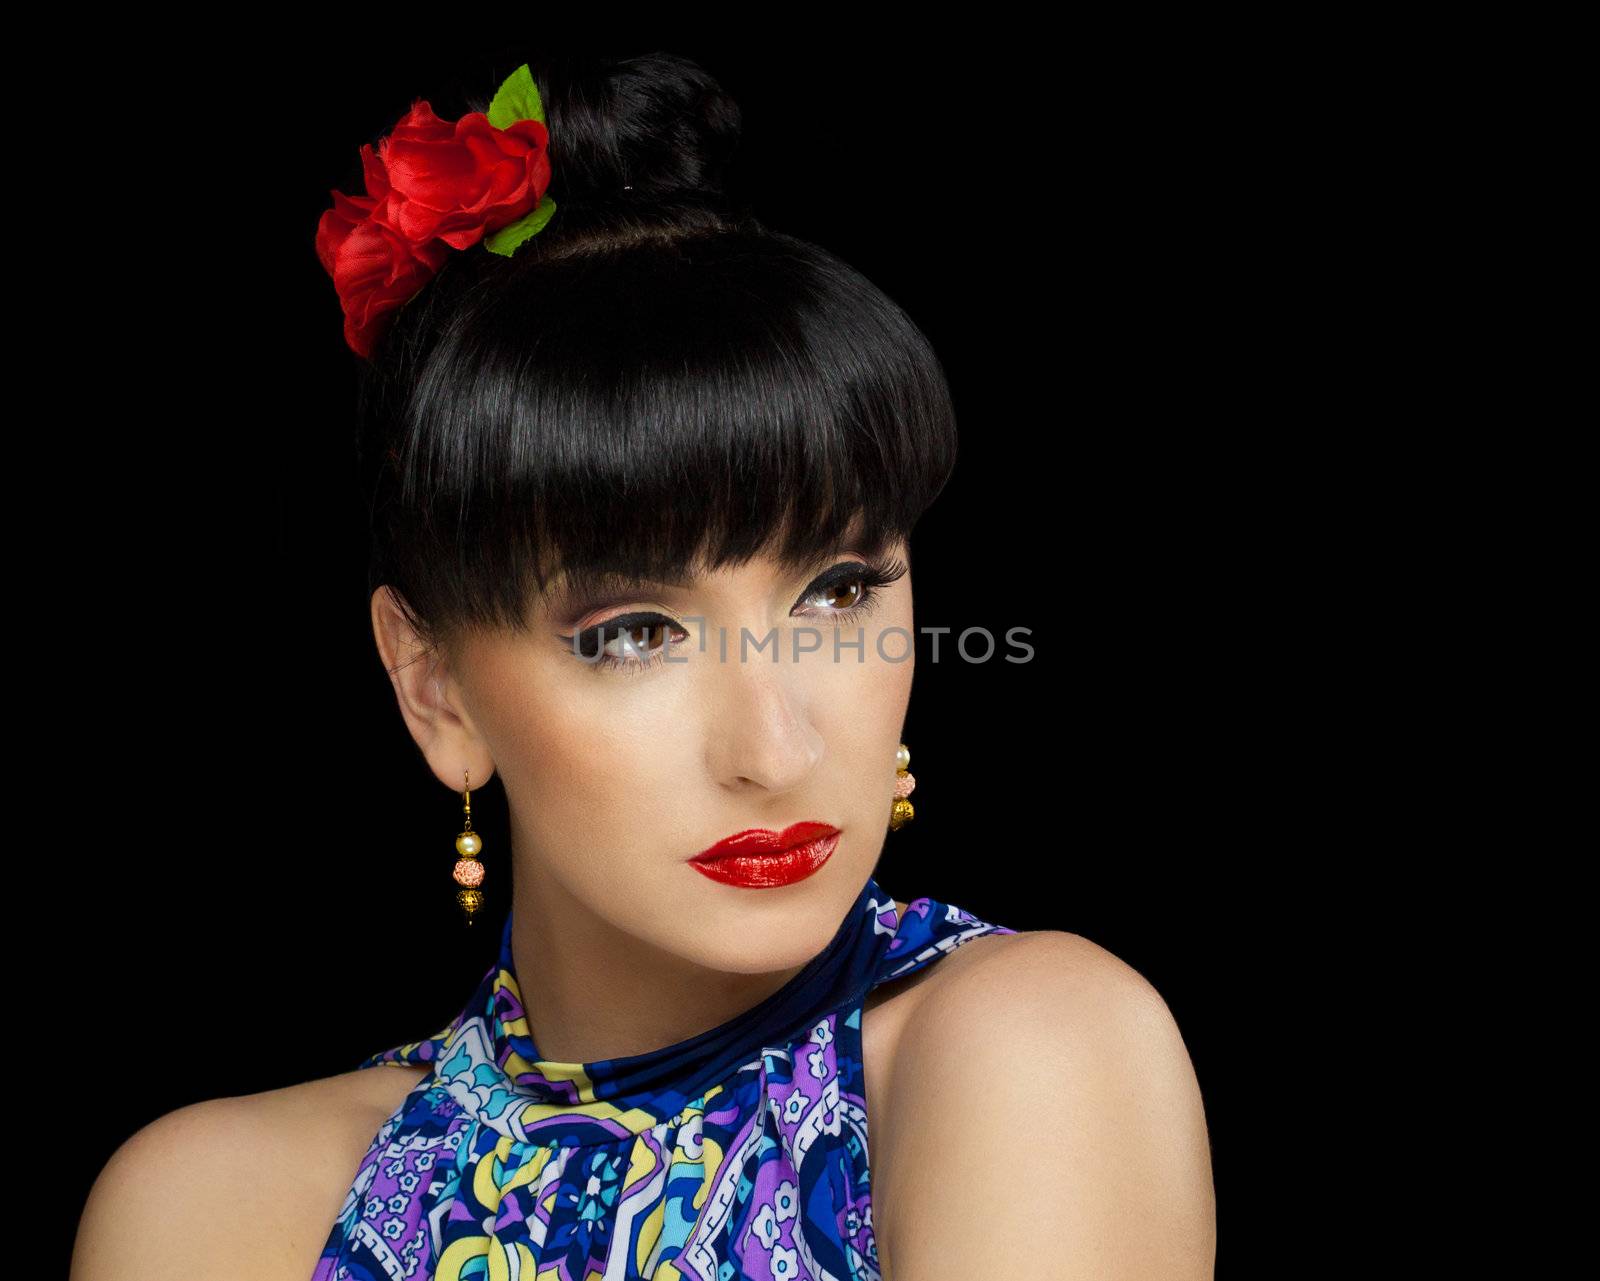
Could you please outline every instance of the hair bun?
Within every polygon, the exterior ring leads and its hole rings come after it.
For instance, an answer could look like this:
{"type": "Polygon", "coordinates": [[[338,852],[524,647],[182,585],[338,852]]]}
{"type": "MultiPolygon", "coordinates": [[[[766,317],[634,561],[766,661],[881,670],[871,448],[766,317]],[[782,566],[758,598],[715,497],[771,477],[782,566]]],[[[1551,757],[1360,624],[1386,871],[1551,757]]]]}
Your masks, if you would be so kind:
{"type": "MultiPolygon", "coordinates": [[[[578,207],[611,207],[655,199],[699,195],[715,200],[723,196],[723,170],[737,147],[742,122],[738,105],[706,71],[690,59],[663,51],[628,57],[557,55],[526,59],[539,89],[550,134],[551,196],[564,213],[578,207]]],[[[486,100],[468,104],[475,110],[487,111],[486,100]]]]}

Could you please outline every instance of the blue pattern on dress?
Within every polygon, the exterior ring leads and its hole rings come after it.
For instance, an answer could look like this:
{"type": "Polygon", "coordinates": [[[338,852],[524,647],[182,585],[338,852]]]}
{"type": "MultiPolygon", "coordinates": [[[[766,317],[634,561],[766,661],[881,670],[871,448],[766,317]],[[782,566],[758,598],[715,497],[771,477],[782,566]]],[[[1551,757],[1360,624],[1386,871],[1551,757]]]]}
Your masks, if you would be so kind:
{"type": "Polygon", "coordinates": [[[861,1044],[861,1005],[874,986],[912,973],[974,938],[1016,932],[925,896],[909,903],[902,921],[893,900],[870,878],[830,943],[777,993],[715,1029],[647,1054],[575,1065],[542,1060],[534,1046],[514,971],[510,912],[502,928],[499,955],[460,1014],[436,1035],[373,1055],[358,1065],[434,1064],[378,1132],[359,1168],[315,1270],[312,1281],[636,1281],[880,1281],[872,1219],[868,1130],[861,1044]]]}

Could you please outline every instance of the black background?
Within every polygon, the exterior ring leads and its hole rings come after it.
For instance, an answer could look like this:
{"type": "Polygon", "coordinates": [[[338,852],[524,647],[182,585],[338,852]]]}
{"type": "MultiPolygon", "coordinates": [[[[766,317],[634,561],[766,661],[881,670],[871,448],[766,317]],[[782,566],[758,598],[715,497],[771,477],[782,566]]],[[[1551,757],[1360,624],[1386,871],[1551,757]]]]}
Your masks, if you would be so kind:
{"type": "MultiPolygon", "coordinates": [[[[1319,486],[1321,402],[1290,394],[1312,331],[1287,305],[1309,249],[1285,228],[1306,192],[1275,180],[1296,140],[1274,120],[1266,72],[1167,34],[1154,46],[1138,31],[1043,47],[1028,33],[959,30],[862,45],[820,32],[763,40],[656,33],[613,51],[665,48],[699,59],[742,104],[745,130],[735,179],[768,225],[816,241],[867,273],[923,327],[947,367],[962,430],[960,465],[914,542],[918,625],[1031,627],[1031,663],[920,661],[907,726],[919,818],[887,839],[877,879],[901,900],[929,894],[1015,928],[1076,931],[1111,950],[1155,984],[1185,1033],[1208,1109],[1225,1261],[1247,1255],[1262,1169],[1244,1143],[1254,1126],[1294,1127],[1262,1101],[1303,1065],[1279,1043],[1304,958],[1322,950],[1314,912],[1335,826],[1303,804],[1318,771],[1313,708],[1327,687],[1304,647],[1322,625],[1295,602],[1314,539],[1295,519],[1319,486]]],[[[463,89],[490,92],[536,45],[453,42],[430,34],[386,44],[263,37],[201,61],[142,53],[137,103],[122,101],[98,152],[118,216],[90,239],[94,286],[68,303],[97,354],[58,390],[82,425],[54,443],[79,455],[51,524],[83,562],[49,601],[44,647],[62,662],[52,725],[63,737],[38,792],[50,831],[71,834],[52,889],[74,922],[52,964],[83,1001],[75,1017],[111,1062],[64,1198],[74,1215],[102,1163],[132,1131],[183,1103],[274,1088],[350,1069],[368,1053],[430,1033],[451,1017],[493,956],[494,930],[464,936],[449,898],[460,798],[435,782],[404,728],[371,638],[351,432],[355,361],[343,344],[337,298],[311,247],[330,188],[359,191],[358,145],[387,131],[417,96],[454,119],[463,89]],[[58,810],[63,764],[75,799],[58,810]]],[[[506,903],[504,798],[496,780],[474,798],[497,920],[506,903]]]]}

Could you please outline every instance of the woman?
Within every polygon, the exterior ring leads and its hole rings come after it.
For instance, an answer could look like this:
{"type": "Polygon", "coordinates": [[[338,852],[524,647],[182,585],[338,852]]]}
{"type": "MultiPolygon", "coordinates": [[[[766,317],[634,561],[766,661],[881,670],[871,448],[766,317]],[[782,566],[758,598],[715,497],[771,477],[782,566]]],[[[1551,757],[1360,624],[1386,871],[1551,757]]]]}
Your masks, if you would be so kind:
{"type": "Polygon", "coordinates": [[[738,109],[699,66],[662,56],[523,67],[455,122],[418,101],[378,148],[362,148],[365,196],[334,194],[315,243],[343,303],[346,341],[364,362],[362,412],[373,529],[372,625],[403,718],[436,777],[463,797],[454,893],[468,922],[485,913],[484,884],[510,884],[497,961],[448,1026],[322,1081],[180,1109],[135,1135],[101,1174],[79,1232],[74,1276],[242,1275],[337,1281],[398,1277],[726,1278],[1209,1277],[1214,1219],[1204,1121],[1188,1055],[1160,997],[1130,968],[1082,937],[1054,931],[1019,933],[928,897],[897,901],[872,878],[887,832],[914,814],[903,725],[914,670],[909,535],[952,471],[957,440],[947,386],[928,342],[894,302],[827,252],[766,228],[724,195],[719,176],[738,138],[738,109]],[[498,775],[509,803],[511,849],[485,849],[471,826],[471,794],[498,775]],[[240,1170],[241,1134],[259,1158],[240,1170]]]}

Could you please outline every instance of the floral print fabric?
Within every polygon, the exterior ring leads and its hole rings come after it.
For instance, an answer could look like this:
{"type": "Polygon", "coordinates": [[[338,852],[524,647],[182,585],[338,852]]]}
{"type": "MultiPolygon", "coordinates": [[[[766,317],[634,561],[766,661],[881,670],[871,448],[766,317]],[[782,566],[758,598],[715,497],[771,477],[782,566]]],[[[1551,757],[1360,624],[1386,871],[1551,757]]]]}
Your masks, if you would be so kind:
{"type": "Polygon", "coordinates": [[[358,1065],[433,1064],[379,1131],[356,1173],[311,1281],[700,1281],[878,1281],[861,1042],[862,1004],[873,987],[916,971],[976,937],[1016,933],[926,896],[909,903],[902,921],[893,900],[870,878],[830,944],[776,994],[720,1027],[650,1054],[579,1064],[542,1060],[531,1037],[513,964],[511,914],[502,928],[499,956],[459,1016],[434,1036],[373,1055],[358,1065]]]}

